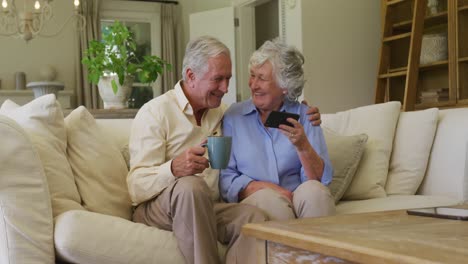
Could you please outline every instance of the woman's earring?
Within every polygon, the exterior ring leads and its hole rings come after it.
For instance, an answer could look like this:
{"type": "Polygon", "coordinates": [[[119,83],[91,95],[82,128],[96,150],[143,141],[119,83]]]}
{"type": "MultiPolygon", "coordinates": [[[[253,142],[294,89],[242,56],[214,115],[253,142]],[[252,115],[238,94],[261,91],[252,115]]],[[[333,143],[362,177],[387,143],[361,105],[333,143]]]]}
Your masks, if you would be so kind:
{"type": "Polygon", "coordinates": [[[285,96],[288,92],[287,89],[283,89],[283,93],[285,96]]]}

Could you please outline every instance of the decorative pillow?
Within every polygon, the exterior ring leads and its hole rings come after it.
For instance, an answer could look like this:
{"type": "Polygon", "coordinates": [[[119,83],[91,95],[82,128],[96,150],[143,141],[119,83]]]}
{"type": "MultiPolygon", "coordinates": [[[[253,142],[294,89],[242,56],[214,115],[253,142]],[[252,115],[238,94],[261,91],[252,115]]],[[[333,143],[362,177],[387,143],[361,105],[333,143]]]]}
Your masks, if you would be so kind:
{"type": "Polygon", "coordinates": [[[353,200],[368,199],[380,197],[385,197],[386,193],[384,188],[387,178],[390,158],[395,130],[400,112],[401,102],[389,102],[387,103],[365,106],[334,114],[326,114],[322,115],[323,125],[340,134],[345,135],[352,135],[364,133],[369,136],[364,153],[353,180],[343,196],[344,200],[353,200]]]}
{"type": "Polygon", "coordinates": [[[340,200],[349,186],[355,174],[365,148],[368,137],[366,134],[361,134],[350,136],[344,136],[337,134],[332,131],[325,128],[323,131],[327,145],[329,156],[334,170],[333,179],[329,187],[331,194],[335,197],[335,204],[340,200]]]}
{"type": "Polygon", "coordinates": [[[23,263],[40,263],[51,264],[55,263],[54,243],[53,238],[54,233],[51,201],[46,179],[39,155],[26,133],[21,127],[8,117],[0,116],[0,133],[2,137],[0,152],[0,166],[1,170],[0,185],[0,263],[18,264],[23,263]]]}
{"type": "Polygon", "coordinates": [[[422,111],[408,112],[402,112],[400,115],[395,135],[394,144],[390,165],[387,182],[385,187],[387,194],[392,194],[411,195],[415,194],[421,183],[424,177],[436,130],[439,112],[437,108],[433,108],[422,111]]]}
{"type": "Polygon", "coordinates": [[[80,106],[69,114],[65,119],[65,124],[67,131],[68,141],[67,154],[84,207],[90,211],[114,216],[118,216],[127,219],[131,219],[132,208],[126,182],[126,178],[128,171],[125,161],[116,145],[101,131],[92,115],[87,110],[84,106],[80,106]]]}
{"type": "Polygon", "coordinates": [[[64,212],[70,210],[82,210],[81,201],[70,166],[66,157],[66,147],[67,141],[62,110],[54,94],[49,94],[40,97],[21,107],[7,99],[0,108],[0,114],[6,115],[14,120],[27,132],[38,152],[42,162],[49,187],[52,202],[53,216],[55,217],[64,212]]]}

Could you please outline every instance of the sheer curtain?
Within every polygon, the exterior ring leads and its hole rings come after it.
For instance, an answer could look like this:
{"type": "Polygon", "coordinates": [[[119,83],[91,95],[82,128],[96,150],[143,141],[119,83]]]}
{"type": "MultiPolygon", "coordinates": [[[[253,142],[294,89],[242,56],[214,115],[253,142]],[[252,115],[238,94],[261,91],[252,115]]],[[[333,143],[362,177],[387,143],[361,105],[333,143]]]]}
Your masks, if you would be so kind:
{"type": "Polygon", "coordinates": [[[181,56],[178,53],[178,46],[181,41],[180,31],[181,33],[180,16],[180,12],[179,5],[171,4],[161,4],[161,35],[162,49],[161,58],[172,65],[172,71],[166,71],[162,76],[162,81],[161,94],[173,88],[179,77],[181,68],[181,65],[178,65],[178,56],[181,56]]]}
{"type": "Polygon", "coordinates": [[[99,22],[100,18],[99,11],[101,0],[81,0],[80,8],[82,13],[86,19],[86,26],[82,31],[78,31],[76,60],[76,89],[77,105],[83,105],[89,109],[93,109],[102,108],[102,102],[99,97],[98,93],[97,86],[92,84],[88,81],[88,73],[85,67],[81,62],[84,55],[84,51],[88,48],[88,44],[91,40],[95,40],[99,39],[100,29],[99,22]]]}

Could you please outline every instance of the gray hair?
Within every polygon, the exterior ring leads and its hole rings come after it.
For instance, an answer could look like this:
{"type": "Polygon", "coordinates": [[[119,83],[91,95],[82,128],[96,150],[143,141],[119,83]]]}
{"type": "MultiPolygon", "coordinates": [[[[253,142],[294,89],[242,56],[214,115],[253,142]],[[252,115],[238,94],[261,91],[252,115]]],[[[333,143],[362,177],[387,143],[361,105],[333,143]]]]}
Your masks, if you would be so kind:
{"type": "Polygon", "coordinates": [[[230,52],[228,48],[221,42],[217,39],[213,37],[207,36],[201,36],[190,41],[187,45],[183,61],[182,70],[182,78],[185,82],[186,80],[185,72],[190,68],[194,72],[201,75],[205,74],[208,69],[208,59],[215,57],[221,54],[224,54],[230,57],[230,52]]]}
{"type": "Polygon", "coordinates": [[[275,76],[277,82],[280,87],[288,91],[286,96],[289,101],[296,101],[301,94],[305,83],[304,77],[304,73],[302,65],[304,64],[304,56],[294,47],[286,45],[277,39],[272,41],[267,41],[257,50],[251,56],[249,64],[249,70],[253,67],[258,67],[269,61],[272,66],[273,76],[275,76]]]}

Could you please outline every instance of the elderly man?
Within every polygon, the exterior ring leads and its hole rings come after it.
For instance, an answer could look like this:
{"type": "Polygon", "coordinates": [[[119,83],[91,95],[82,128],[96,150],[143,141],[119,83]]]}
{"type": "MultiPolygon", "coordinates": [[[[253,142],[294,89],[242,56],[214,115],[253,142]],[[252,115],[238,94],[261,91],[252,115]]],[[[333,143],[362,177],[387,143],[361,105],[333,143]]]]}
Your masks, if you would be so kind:
{"type": "Polygon", "coordinates": [[[204,148],[200,146],[208,136],[216,133],[221,135],[221,121],[226,107],[221,104],[221,99],[228,91],[228,84],[231,77],[231,66],[230,53],[227,47],[215,38],[209,37],[200,37],[188,43],[183,63],[182,75],[183,79],[177,83],[173,89],[145,104],[139,111],[132,125],[130,140],[131,168],[127,179],[132,202],[137,206],[134,213],[134,221],[174,232],[179,248],[187,263],[220,263],[217,251],[217,240],[228,245],[226,263],[255,263],[255,241],[240,234],[241,228],[246,223],[264,221],[268,219],[263,212],[252,205],[219,203],[218,179],[219,171],[210,168],[204,148]]]}

